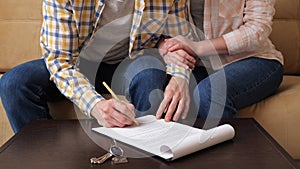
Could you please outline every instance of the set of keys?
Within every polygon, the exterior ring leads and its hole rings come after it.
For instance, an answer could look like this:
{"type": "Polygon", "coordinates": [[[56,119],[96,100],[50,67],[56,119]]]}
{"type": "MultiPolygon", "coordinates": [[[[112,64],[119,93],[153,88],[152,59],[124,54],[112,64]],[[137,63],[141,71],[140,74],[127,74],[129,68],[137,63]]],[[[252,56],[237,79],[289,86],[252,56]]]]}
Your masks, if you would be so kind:
{"type": "Polygon", "coordinates": [[[115,140],[114,139],[114,144],[109,148],[108,153],[107,153],[100,157],[94,157],[90,159],[90,163],[93,164],[101,164],[103,163],[112,157],[113,157],[111,163],[113,164],[117,164],[128,163],[128,159],[125,157],[123,153],[124,153],[122,148],[118,146],[117,145],[115,140]]]}

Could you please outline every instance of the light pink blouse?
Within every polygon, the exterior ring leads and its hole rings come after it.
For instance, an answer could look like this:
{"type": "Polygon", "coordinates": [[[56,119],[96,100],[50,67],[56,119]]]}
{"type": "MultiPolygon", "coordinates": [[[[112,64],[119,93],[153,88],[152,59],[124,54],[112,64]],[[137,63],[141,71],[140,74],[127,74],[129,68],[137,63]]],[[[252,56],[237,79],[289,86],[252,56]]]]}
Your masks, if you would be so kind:
{"type": "Polygon", "coordinates": [[[218,69],[228,64],[238,60],[253,56],[262,58],[279,60],[278,61],[283,64],[283,57],[281,52],[277,51],[269,38],[269,36],[272,30],[272,20],[275,13],[274,5],[276,0],[205,0],[204,11],[204,22],[203,27],[205,38],[210,39],[219,37],[223,37],[227,46],[230,55],[222,56],[211,56],[210,59],[213,69],[218,69]]]}

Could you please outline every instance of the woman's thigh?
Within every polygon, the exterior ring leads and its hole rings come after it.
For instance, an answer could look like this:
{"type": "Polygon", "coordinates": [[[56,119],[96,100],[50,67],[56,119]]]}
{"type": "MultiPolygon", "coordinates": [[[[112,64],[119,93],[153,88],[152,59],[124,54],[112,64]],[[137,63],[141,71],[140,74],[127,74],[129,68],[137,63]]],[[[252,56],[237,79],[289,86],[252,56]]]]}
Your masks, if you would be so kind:
{"type": "Polygon", "coordinates": [[[235,106],[237,109],[245,107],[262,100],[276,92],[278,88],[282,81],[283,75],[283,67],[278,61],[259,58],[253,58],[248,58],[232,64],[225,67],[225,71],[227,83],[227,93],[229,99],[233,101],[235,106]]]}
{"type": "MultiPolygon", "coordinates": [[[[222,117],[236,117],[237,109],[242,108],[262,100],[276,92],[282,80],[283,72],[282,65],[278,61],[252,57],[229,64],[222,69],[210,75],[199,83],[197,88],[198,90],[193,94],[199,97],[198,101],[200,104],[199,112],[201,116],[208,116],[209,112],[214,115],[215,111],[221,112],[222,117]]],[[[216,113],[220,116],[220,114],[216,113]]]]}

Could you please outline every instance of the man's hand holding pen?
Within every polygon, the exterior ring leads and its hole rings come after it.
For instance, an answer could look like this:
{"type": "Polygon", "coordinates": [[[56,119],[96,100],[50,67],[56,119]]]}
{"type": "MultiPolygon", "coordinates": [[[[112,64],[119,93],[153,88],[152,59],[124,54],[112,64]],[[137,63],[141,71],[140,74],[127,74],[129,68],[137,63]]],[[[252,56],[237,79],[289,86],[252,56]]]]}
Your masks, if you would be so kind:
{"type": "Polygon", "coordinates": [[[115,99],[111,99],[107,100],[103,100],[97,103],[94,107],[91,112],[91,115],[95,118],[96,118],[99,124],[105,127],[123,127],[128,125],[132,125],[134,123],[132,119],[134,119],[135,115],[134,110],[134,106],[131,104],[127,102],[123,101],[119,101],[115,99]]]}
{"type": "Polygon", "coordinates": [[[91,115],[95,118],[96,118],[99,124],[104,126],[105,127],[123,127],[135,123],[135,125],[139,125],[138,121],[135,118],[135,110],[134,105],[126,101],[123,101],[120,99],[118,97],[110,88],[104,81],[103,84],[111,94],[113,99],[105,100],[103,100],[97,103],[93,109],[92,108],[91,115]]]}

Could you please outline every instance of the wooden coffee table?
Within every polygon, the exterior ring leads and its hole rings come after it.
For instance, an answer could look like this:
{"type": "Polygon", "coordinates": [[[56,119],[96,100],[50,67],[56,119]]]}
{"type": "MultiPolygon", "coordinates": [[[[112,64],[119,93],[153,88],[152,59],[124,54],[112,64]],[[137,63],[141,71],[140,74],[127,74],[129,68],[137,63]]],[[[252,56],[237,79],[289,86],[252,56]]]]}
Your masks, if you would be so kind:
{"type": "MultiPolygon", "coordinates": [[[[66,121],[45,120],[32,122],[28,125],[0,148],[0,169],[78,169],[101,168],[120,168],[124,169],[128,168],[145,169],[149,168],[153,169],[157,168],[166,169],[188,169],[192,168],[199,169],[215,169],[213,168],[231,169],[235,168],[240,169],[290,169],[299,167],[298,165],[284,149],[253,119],[234,119],[221,122],[221,124],[228,123],[234,127],[236,132],[234,139],[181,158],[171,162],[168,162],[158,157],[128,158],[129,162],[125,164],[113,165],[108,161],[101,165],[93,165],[88,162],[91,157],[103,155],[106,151],[96,144],[94,139],[92,140],[90,136],[104,140],[108,138],[92,132],[83,129],[82,124],[87,125],[94,126],[95,122],[91,120],[85,120],[80,122],[76,120],[66,121]]],[[[195,126],[202,126],[201,120],[197,119],[195,126]]]]}

